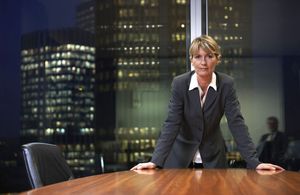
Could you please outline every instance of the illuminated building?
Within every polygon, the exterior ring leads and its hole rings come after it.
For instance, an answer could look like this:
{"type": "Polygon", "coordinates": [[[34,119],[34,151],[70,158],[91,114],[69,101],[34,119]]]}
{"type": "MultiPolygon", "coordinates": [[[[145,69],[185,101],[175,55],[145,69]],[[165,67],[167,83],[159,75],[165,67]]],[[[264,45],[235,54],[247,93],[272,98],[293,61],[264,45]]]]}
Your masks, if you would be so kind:
{"type": "Polygon", "coordinates": [[[95,132],[94,123],[95,101],[94,97],[95,71],[95,48],[93,45],[93,37],[88,33],[78,29],[72,28],[57,30],[39,31],[22,35],[21,66],[21,135],[22,143],[26,143],[36,141],[54,143],[61,146],[67,160],[74,172],[77,176],[94,173],[95,155],[94,136],[95,132]]]}
{"type": "Polygon", "coordinates": [[[151,156],[164,120],[166,116],[170,92],[170,85],[173,77],[186,71],[188,65],[186,60],[187,2],[183,0],[166,1],[162,0],[136,0],[132,1],[118,0],[105,0],[96,2],[96,107],[96,129],[98,137],[97,149],[103,154],[107,165],[114,164],[128,166],[139,161],[147,160],[151,156]]]}
{"type": "MultiPolygon", "coordinates": [[[[252,79],[254,79],[253,67],[252,48],[252,1],[246,1],[242,3],[237,0],[210,0],[208,6],[208,34],[216,40],[221,47],[222,55],[221,64],[217,66],[217,70],[228,74],[234,77],[236,89],[237,90],[240,101],[243,101],[243,108],[247,111],[243,113],[244,117],[248,118],[247,124],[251,127],[251,124],[249,118],[249,110],[245,109],[247,105],[245,99],[250,95],[246,92],[254,91],[252,79]]],[[[237,151],[236,145],[228,128],[227,121],[224,116],[221,122],[221,127],[227,148],[227,159],[232,162],[241,163],[242,168],[244,164],[240,162],[241,158],[240,154],[237,151]]],[[[252,101],[248,104],[253,108],[253,103],[252,101]]]]}
{"type": "Polygon", "coordinates": [[[239,79],[251,76],[251,68],[252,62],[251,58],[252,52],[251,46],[252,38],[251,40],[252,22],[251,18],[252,16],[251,9],[252,3],[249,1],[241,3],[236,0],[213,0],[209,1],[208,8],[208,34],[212,36],[219,44],[222,50],[222,64],[218,66],[218,70],[220,70],[235,77],[235,79],[239,79]]]}

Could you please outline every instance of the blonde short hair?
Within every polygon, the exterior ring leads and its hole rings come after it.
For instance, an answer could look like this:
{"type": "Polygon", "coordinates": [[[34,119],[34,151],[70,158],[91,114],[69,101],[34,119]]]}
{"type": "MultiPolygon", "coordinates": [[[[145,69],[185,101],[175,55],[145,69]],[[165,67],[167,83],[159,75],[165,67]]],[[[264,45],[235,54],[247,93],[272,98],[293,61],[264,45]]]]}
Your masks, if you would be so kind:
{"type": "Polygon", "coordinates": [[[204,50],[205,52],[209,53],[214,54],[219,62],[220,62],[221,58],[221,52],[220,47],[215,40],[211,37],[207,35],[202,35],[202,36],[195,38],[192,42],[190,46],[189,52],[190,60],[195,56],[198,52],[200,48],[204,50]]]}

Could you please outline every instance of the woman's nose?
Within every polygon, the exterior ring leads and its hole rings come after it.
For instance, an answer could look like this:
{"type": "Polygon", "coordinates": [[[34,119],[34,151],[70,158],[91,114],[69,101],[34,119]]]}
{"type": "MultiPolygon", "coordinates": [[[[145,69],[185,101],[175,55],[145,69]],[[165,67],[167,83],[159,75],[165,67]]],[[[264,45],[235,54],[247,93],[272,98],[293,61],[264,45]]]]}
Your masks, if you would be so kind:
{"type": "Polygon", "coordinates": [[[207,64],[206,63],[206,61],[204,57],[202,57],[200,63],[203,65],[207,64]]]}

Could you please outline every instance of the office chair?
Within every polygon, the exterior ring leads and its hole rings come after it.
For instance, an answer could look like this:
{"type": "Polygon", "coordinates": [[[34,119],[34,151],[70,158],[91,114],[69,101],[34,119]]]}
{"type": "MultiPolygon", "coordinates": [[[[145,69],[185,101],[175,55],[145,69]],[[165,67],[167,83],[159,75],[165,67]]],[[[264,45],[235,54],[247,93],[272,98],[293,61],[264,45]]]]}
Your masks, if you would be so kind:
{"type": "Polygon", "coordinates": [[[36,188],[55,183],[72,179],[74,178],[73,174],[68,165],[66,161],[62,155],[61,151],[58,146],[52,144],[42,143],[30,143],[28,144],[22,145],[22,150],[28,177],[32,188],[36,188]]]}

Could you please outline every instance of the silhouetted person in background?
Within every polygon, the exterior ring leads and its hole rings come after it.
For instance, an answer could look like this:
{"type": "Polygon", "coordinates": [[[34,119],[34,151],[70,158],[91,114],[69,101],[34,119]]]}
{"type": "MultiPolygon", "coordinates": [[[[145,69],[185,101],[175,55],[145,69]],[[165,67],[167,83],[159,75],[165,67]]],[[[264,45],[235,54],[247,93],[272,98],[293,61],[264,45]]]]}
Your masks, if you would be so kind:
{"type": "Polygon", "coordinates": [[[264,162],[277,164],[281,166],[286,167],[285,160],[285,153],[287,149],[288,144],[288,140],[286,135],[282,132],[278,131],[278,120],[276,117],[272,116],[267,118],[267,123],[270,133],[264,134],[261,138],[257,149],[260,161],[264,162]]]}

